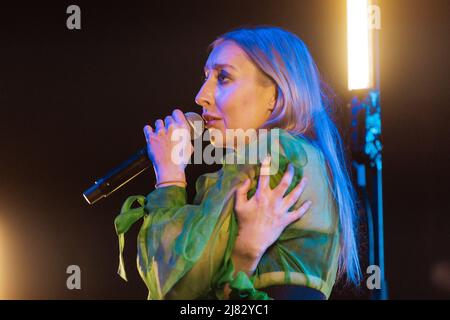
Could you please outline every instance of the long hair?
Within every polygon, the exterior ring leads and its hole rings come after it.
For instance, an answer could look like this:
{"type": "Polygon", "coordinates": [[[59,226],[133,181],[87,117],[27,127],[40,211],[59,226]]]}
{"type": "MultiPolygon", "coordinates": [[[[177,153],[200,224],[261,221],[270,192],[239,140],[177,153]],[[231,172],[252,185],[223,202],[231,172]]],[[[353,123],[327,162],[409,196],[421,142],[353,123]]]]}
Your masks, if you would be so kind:
{"type": "Polygon", "coordinates": [[[331,105],[325,90],[326,86],[321,80],[318,69],[307,47],[299,37],[281,28],[269,26],[252,27],[235,29],[217,38],[210,46],[210,51],[225,41],[232,41],[238,45],[264,74],[272,80],[276,87],[276,102],[271,115],[263,127],[268,128],[278,127],[284,129],[293,134],[304,136],[314,143],[322,152],[327,165],[328,175],[328,182],[338,209],[340,234],[340,250],[338,272],[338,278],[346,272],[348,281],[355,283],[360,282],[361,277],[356,236],[356,213],[354,192],[346,165],[342,141],[338,130],[331,118],[331,105]]]}

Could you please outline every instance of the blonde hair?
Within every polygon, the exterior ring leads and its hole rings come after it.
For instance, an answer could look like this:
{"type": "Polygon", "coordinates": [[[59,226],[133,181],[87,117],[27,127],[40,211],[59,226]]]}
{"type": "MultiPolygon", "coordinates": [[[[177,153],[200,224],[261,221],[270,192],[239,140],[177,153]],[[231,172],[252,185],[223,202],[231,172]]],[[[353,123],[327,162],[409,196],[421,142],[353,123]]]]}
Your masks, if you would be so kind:
{"type": "Polygon", "coordinates": [[[338,277],[346,272],[348,280],[354,283],[358,283],[361,277],[356,236],[356,212],[353,189],[345,163],[342,141],[338,131],[330,116],[330,105],[317,67],[305,44],[294,34],[278,27],[266,26],[259,26],[235,29],[220,36],[209,46],[211,50],[218,46],[225,41],[232,41],[245,51],[248,56],[262,72],[272,80],[276,87],[276,100],[273,112],[262,128],[270,128],[278,127],[286,130],[293,134],[306,137],[318,147],[322,152],[326,161],[329,173],[328,182],[338,209],[339,215],[340,241],[341,247],[339,259],[338,277]]]}

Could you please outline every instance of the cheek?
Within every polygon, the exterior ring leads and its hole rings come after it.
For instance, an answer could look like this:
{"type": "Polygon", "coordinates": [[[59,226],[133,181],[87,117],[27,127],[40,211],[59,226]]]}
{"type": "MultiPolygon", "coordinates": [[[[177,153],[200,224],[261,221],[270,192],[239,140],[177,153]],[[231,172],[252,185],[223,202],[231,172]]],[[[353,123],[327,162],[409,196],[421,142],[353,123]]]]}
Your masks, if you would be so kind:
{"type": "Polygon", "coordinates": [[[245,106],[245,98],[244,100],[241,90],[237,85],[233,87],[229,87],[219,91],[216,96],[216,103],[219,110],[227,128],[234,128],[238,125],[240,120],[242,117],[242,106],[245,106]]]}
{"type": "Polygon", "coordinates": [[[261,121],[262,116],[261,111],[261,106],[255,96],[255,92],[240,92],[233,95],[229,96],[227,101],[228,103],[224,104],[223,112],[226,116],[228,128],[239,128],[244,129],[255,128],[259,126],[261,121]]]}

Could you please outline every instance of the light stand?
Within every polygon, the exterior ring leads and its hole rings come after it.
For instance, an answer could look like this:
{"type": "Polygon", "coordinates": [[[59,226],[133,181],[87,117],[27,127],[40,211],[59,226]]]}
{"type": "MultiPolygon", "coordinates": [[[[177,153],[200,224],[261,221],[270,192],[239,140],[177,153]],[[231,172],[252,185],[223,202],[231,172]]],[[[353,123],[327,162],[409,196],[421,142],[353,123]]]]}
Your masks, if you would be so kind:
{"type": "Polygon", "coordinates": [[[380,91],[379,84],[379,45],[380,11],[377,5],[370,4],[368,0],[347,0],[348,65],[349,89],[355,95],[350,104],[352,116],[352,143],[353,165],[356,171],[357,184],[366,215],[369,250],[369,265],[378,266],[380,287],[372,290],[372,299],[383,300],[388,298],[387,284],[385,278],[383,207],[382,180],[382,156],[381,123],[380,91]]]}

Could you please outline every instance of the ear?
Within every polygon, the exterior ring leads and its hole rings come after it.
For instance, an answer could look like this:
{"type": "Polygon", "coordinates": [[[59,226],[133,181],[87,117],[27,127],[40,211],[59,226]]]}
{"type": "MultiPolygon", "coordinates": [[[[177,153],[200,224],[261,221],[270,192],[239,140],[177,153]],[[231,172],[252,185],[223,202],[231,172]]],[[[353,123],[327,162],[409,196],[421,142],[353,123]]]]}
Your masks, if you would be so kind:
{"type": "Polygon", "coordinates": [[[273,96],[271,98],[268,105],[270,113],[271,112],[273,112],[273,110],[274,110],[277,98],[276,95],[276,91],[273,96]]]}

